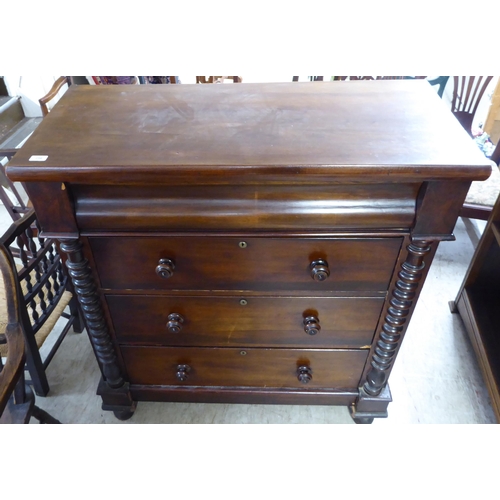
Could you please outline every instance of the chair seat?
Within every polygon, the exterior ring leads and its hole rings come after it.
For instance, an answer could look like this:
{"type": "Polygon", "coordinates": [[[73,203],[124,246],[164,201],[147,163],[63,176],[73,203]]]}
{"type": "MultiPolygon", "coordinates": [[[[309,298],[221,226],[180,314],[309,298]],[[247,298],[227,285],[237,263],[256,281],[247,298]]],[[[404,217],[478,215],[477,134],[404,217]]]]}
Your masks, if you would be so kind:
{"type": "MultiPolygon", "coordinates": [[[[57,305],[38,332],[36,333],[35,337],[38,348],[40,348],[54,327],[57,321],[72,298],[71,292],[65,290],[62,294],[57,305]]],[[[7,309],[4,283],[1,274],[0,277],[0,334],[5,332],[7,321],[7,309]]],[[[7,345],[0,345],[0,354],[3,358],[7,356],[7,345]]],[[[42,312],[38,296],[35,300],[37,304],[36,310],[41,316],[42,312]]],[[[23,294],[27,293],[25,282],[22,282],[23,294]]],[[[30,321],[33,326],[34,322],[33,319],[30,315],[30,321]]],[[[18,272],[23,266],[17,266],[18,272]]]]}
{"type": "Polygon", "coordinates": [[[474,181],[471,185],[465,201],[466,204],[481,205],[479,206],[493,207],[500,193],[500,173],[499,169],[495,163],[491,161],[492,167],[492,174],[486,181],[474,181]]]}

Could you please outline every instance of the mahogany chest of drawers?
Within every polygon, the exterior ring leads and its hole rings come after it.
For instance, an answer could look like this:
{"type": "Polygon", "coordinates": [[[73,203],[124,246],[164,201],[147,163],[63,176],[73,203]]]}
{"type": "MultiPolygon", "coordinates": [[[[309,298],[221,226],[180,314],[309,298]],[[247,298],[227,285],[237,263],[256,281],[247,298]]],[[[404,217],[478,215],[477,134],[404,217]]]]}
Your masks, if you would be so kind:
{"type": "Polygon", "coordinates": [[[356,423],[386,416],[391,397],[387,381],[439,240],[449,240],[471,181],[488,178],[490,167],[425,81],[366,81],[273,84],[72,87],[7,167],[9,178],[25,183],[45,235],[59,238],[103,377],[97,387],[105,408],[120,418],[130,418],[138,400],[347,405],[356,423]]]}

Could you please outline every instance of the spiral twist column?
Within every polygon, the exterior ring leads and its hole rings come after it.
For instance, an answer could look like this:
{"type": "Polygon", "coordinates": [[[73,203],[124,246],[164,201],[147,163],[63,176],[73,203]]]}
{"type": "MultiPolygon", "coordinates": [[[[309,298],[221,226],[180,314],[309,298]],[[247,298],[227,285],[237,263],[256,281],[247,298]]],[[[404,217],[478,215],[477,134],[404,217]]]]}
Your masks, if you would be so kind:
{"type": "Polygon", "coordinates": [[[86,323],[88,333],[90,337],[105,380],[111,388],[118,388],[124,385],[124,381],[117,360],[115,352],[106,323],[102,307],[87,259],[83,255],[81,242],[77,240],[60,240],[61,248],[67,255],[66,264],[86,323]]]}
{"type": "Polygon", "coordinates": [[[371,368],[362,389],[370,396],[378,396],[384,387],[407,325],[408,315],[416,297],[425,265],[424,258],[431,250],[430,242],[426,241],[411,242],[408,248],[408,255],[400,270],[397,281],[390,300],[390,305],[387,311],[379,340],[377,341],[371,363],[371,368]]]}

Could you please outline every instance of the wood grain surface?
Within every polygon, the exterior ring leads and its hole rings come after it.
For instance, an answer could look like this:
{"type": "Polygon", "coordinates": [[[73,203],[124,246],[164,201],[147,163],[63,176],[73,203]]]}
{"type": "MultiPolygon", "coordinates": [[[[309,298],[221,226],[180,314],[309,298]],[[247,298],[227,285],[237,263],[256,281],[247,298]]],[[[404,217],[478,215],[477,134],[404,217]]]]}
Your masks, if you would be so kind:
{"type": "Polygon", "coordinates": [[[370,346],[384,300],[383,298],[265,297],[266,298],[235,296],[231,297],[139,296],[108,295],[106,299],[111,313],[118,341],[122,343],[133,343],[186,346],[274,346],[344,348],[357,348],[370,346]],[[317,334],[311,336],[305,332],[304,318],[312,315],[318,318],[321,328],[317,334]],[[183,321],[180,333],[172,333],[167,328],[168,316],[173,313],[181,314],[183,321]]]}
{"type": "Polygon", "coordinates": [[[309,388],[357,388],[358,380],[367,356],[367,350],[307,350],[255,348],[251,349],[226,348],[138,347],[123,346],[121,350],[127,365],[127,370],[132,384],[203,386],[233,386],[309,388]],[[297,368],[304,365],[309,366],[312,371],[312,380],[307,384],[301,383],[297,377],[297,368]],[[178,364],[187,364],[190,368],[187,379],[181,382],[176,377],[178,364]]]}
{"type": "Polygon", "coordinates": [[[216,290],[306,290],[311,292],[333,290],[360,290],[383,291],[387,288],[401,244],[402,238],[358,239],[296,239],[201,237],[91,237],[89,240],[103,289],[216,290]],[[331,273],[330,277],[321,283],[311,277],[310,265],[315,259],[327,259],[331,273]],[[159,277],[155,271],[160,259],[171,259],[175,264],[173,275],[167,279],[159,277]],[[240,243],[246,243],[246,248],[240,248],[240,243]]]}
{"type": "Polygon", "coordinates": [[[193,181],[193,176],[212,178],[277,175],[312,176],[324,174],[354,178],[361,174],[378,179],[391,177],[484,179],[492,172],[484,158],[426,81],[356,81],[350,82],[278,83],[229,85],[121,86],[72,86],[6,168],[12,180],[51,180],[89,183],[124,183],[193,181]],[[30,161],[31,155],[48,155],[45,162],[30,161]]]}

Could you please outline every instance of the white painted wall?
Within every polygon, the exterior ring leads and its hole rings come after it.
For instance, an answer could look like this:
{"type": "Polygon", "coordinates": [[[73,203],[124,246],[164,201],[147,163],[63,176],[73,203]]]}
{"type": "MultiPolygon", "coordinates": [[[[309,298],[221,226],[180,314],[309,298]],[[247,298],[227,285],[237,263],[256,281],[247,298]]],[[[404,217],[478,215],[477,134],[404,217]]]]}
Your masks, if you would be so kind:
{"type": "Polygon", "coordinates": [[[10,96],[21,96],[21,104],[26,117],[37,117],[42,116],[41,109],[38,100],[49,92],[54,82],[60,76],[4,76],[5,83],[10,96]]]}

